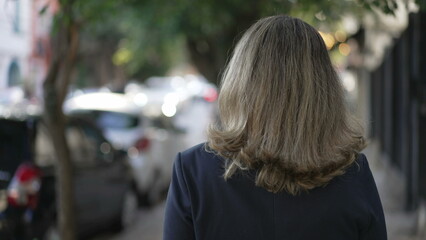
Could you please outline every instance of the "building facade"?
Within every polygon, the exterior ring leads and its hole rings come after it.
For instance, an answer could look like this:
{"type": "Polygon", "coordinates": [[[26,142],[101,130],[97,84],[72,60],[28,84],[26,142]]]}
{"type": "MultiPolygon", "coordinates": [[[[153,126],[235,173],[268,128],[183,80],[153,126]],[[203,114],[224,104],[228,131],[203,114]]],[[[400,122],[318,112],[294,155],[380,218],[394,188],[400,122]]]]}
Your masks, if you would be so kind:
{"type": "Polygon", "coordinates": [[[0,6],[0,91],[4,91],[5,89],[17,86],[22,86],[24,82],[24,79],[28,78],[28,59],[31,49],[31,0],[18,0],[14,1],[2,0],[0,6]]]}
{"type": "Polygon", "coordinates": [[[50,58],[50,48],[49,37],[53,13],[57,8],[57,1],[49,0],[0,0],[0,91],[2,94],[2,102],[10,102],[17,101],[22,98],[30,98],[41,99],[42,95],[42,86],[43,80],[48,70],[50,58]]]}

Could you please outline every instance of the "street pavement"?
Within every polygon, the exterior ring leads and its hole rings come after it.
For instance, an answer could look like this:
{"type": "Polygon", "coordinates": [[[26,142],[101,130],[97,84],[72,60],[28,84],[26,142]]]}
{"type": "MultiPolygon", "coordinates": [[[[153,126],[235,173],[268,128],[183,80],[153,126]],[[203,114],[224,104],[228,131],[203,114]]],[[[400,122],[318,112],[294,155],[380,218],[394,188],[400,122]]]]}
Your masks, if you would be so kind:
{"type": "Polygon", "coordinates": [[[379,144],[373,140],[364,151],[363,151],[367,157],[376,182],[384,210],[387,227],[388,237],[389,240],[422,240],[426,239],[425,237],[417,236],[422,229],[418,227],[419,211],[415,211],[409,212],[404,209],[405,203],[405,185],[403,176],[390,162],[388,158],[379,151],[379,144]]]}
{"type": "Polygon", "coordinates": [[[140,209],[132,225],[120,233],[116,234],[107,233],[103,235],[98,236],[91,240],[162,240],[162,233],[164,210],[164,202],[159,203],[159,204],[148,209],[140,209]]]}
{"type": "MultiPolygon", "coordinates": [[[[419,211],[408,212],[404,210],[404,183],[403,178],[399,172],[387,161],[386,157],[379,153],[378,148],[378,144],[374,142],[370,142],[369,146],[364,151],[367,157],[375,179],[382,202],[384,208],[389,240],[425,240],[425,236],[419,236],[419,231],[424,233],[424,229],[418,229],[419,215],[419,211]]],[[[163,202],[149,209],[140,209],[133,225],[121,233],[114,235],[100,236],[93,240],[162,240],[162,232],[164,209],[164,202],[163,202]]]]}

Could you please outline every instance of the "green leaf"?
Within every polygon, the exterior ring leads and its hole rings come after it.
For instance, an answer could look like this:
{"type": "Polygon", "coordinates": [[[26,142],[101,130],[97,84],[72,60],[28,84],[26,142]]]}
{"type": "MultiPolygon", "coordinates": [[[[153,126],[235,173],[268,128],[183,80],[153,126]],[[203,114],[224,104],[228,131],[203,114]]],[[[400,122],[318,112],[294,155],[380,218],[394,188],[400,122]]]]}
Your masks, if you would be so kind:
{"type": "Polygon", "coordinates": [[[419,6],[421,10],[426,11],[426,0],[416,0],[416,2],[419,6]]]}
{"type": "Polygon", "coordinates": [[[49,6],[48,4],[44,5],[39,11],[39,15],[41,15],[45,14],[46,10],[50,7],[49,6]]]}

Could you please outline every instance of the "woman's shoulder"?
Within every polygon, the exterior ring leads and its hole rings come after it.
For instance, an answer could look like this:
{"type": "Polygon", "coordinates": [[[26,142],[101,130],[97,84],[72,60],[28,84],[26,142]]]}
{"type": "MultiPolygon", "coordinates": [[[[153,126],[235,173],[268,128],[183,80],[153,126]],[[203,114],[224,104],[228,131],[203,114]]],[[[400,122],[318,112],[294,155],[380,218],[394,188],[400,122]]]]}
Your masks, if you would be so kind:
{"type": "Polygon", "coordinates": [[[357,154],[355,161],[351,164],[347,170],[348,173],[357,174],[364,174],[367,172],[371,171],[370,168],[369,163],[365,154],[360,152],[360,153],[357,154]]]}
{"type": "Polygon", "coordinates": [[[214,158],[216,155],[212,152],[208,150],[208,146],[206,142],[195,145],[179,153],[182,162],[184,163],[191,164],[195,164],[196,161],[199,161],[203,159],[214,158]]]}
{"type": "Polygon", "coordinates": [[[357,163],[363,167],[369,167],[368,161],[366,155],[364,153],[360,152],[359,154],[358,152],[355,162],[357,163]]]}
{"type": "Polygon", "coordinates": [[[199,154],[201,152],[206,151],[207,144],[208,143],[204,142],[193,146],[181,152],[182,155],[189,156],[193,156],[195,154],[199,154]]]}
{"type": "Polygon", "coordinates": [[[204,142],[196,145],[183,151],[179,153],[177,158],[180,162],[181,166],[187,170],[191,171],[195,171],[199,172],[204,170],[202,169],[209,169],[216,168],[221,165],[220,163],[222,162],[220,157],[216,155],[213,151],[209,150],[207,143],[204,142]]]}
{"type": "Polygon", "coordinates": [[[345,174],[339,177],[336,178],[342,180],[345,182],[350,182],[353,184],[358,185],[363,188],[367,187],[365,186],[370,186],[375,185],[374,177],[370,168],[369,162],[367,159],[366,155],[362,153],[358,153],[356,159],[346,170],[345,174]]]}

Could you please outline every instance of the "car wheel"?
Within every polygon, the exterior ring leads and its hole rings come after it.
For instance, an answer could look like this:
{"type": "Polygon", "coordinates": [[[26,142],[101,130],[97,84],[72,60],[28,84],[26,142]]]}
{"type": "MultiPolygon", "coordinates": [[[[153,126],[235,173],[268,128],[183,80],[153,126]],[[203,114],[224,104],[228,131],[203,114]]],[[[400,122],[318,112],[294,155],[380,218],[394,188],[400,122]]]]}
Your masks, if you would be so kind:
{"type": "Polygon", "coordinates": [[[58,229],[56,225],[55,224],[51,224],[47,229],[44,235],[44,240],[60,240],[60,234],[58,229]]]}
{"type": "Polygon", "coordinates": [[[142,207],[147,208],[151,207],[151,204],[149,200],[149,193],[145,192],[139,192],[138,195],[138,203],[139,207],[142,207]]]}
{"type": "Polygon", "coordinates": [[[153,175],[151,181],[149,185],[150,186],[149,188],[139,192],[138,197],[139,206],[144,207],[150,207],[154,205],[160,201],[161,197],[161,171],[157,168],[153,170],[153,175]]]}
{"type": "Polygon", "coordinates": [[[152,189],[149,194],[148,197],[149,204],[152,206],[155,205],[161,201],[164,197],[164,193],[163,189],[158,187],[159,188],[152,189]]]}
{"type": "Polygon", "coordinates": [[[119,229],[121,230],[131,225],[135,218],[137,214],[138,208],[138,197],[134,189],[129,189],[125,194],[122,203],[122,207],[121,209],[119,229]]]}
{"type": "Polygon", "coordinates": [[[151,189],[148,194],[148,201],[150,205],[154,205],[158,203],[162,200],[167,196],[168,189],[170,181],[166,180],[164,175],[158,168],[157,171],[155,179],[153,184],[152,185],[151,189]]]}

